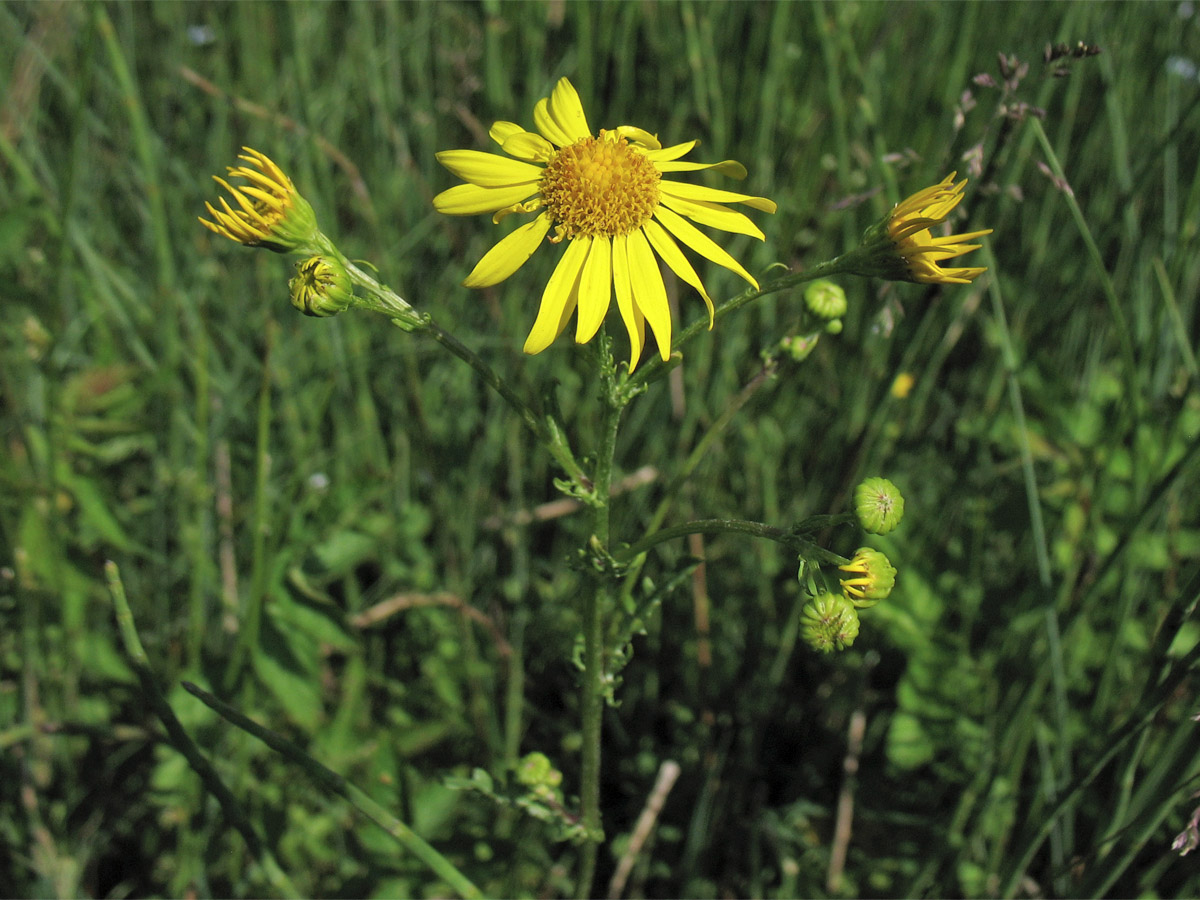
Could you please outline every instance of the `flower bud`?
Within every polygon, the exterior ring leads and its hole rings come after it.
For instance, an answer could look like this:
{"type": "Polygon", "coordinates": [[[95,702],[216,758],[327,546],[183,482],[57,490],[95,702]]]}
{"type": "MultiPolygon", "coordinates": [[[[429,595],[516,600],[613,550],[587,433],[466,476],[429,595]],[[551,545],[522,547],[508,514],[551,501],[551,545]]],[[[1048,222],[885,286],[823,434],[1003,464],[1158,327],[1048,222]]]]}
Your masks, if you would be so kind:
{"type": "Polygon", "coordinates": [[[850,599],[855,607],[862,609],[871,607],[888,596],[895,584],[896,570],[884,554],[870,548],[863,547],[858,549],[849,563],[838,568],[849,575],[841,579],[843,594],[850,599]]]}
{"type": "Polygon", "coordinates": [[[962,199],[966,180],[954,184],[955,172],[938,183],[915,193],[897,204],[889,214],[866,230],[860,247],[842,257],[845,270],[864,276],[919,283],[942,284],[968,284],[987,269],[981,267],[943,267],[941,263],[978,249],[981,245],[968,242],[991,233],[991,229],[934,237],[931,229],[945,221],[962,199]]]}
{"type": "Polygon", "coordinates": [[[862,528],[869,533],[883,535],[893,530],[902,519],[904,510],[904,501],[899,491],[893,483],[883,477],[873,477],[865,480],[856,487],[854,494],[854,507],[856,516],[862,528]]]}
{"type": "Polygon", "coordinates": [[[810,599],[802,609],[802,632],[805,642],[814,649],[826,653],[847,648],[852,645],[859,632],[859,619],[857,611],[849,599],[840,594],[822,593],[810,599]]]}
{"type": "Polygon", "coordinates": [[[312,207],[299,193],[288,176],[266,154],[244,146],[244,153],[238,157],[250,165],[228,167],[228,175],[247,181],[242,185],[232,185],[220,176],[213,176],[215,181],[226,189],[236,204],[236,209],[224,198],[218,198],[219,208],[210,203],[204,204],[213,221],[200,219],[201,224],[215,233],[251,247],[263,247],[279,253],[312,251],[318,244],[320,234],[312,207]]]}
{"type": "Polygon", "coordinates": [[[315,256],[296,263],[297,273],[289,282],[291,301],[296,308],[307,315],[319,317],[333,316],[347,309],[353,302],[353,287],[350,277],[341,261],[333,257],[315,256]]]}
{"type": "Polygon", "coordinates": [[[805,288],[804,297],[807,308],[816,316],[823,319],[838,319],[846,313],[848,304],[844,290],[832,281],[821,279],[811,283],[805,288]]]}

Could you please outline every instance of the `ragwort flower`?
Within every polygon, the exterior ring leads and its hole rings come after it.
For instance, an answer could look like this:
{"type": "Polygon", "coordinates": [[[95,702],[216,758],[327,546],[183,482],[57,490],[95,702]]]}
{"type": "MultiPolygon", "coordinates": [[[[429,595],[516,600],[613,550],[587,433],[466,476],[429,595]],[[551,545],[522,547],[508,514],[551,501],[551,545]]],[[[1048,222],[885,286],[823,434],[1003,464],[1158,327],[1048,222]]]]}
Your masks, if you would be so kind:
{"type": "Polygon", "coordinates": [[[593,135],[575,88],[563,77],[549,96],[536,103],[533,118],[539,134],[507,121],[494,122],[489,134],[508,156],[463,149],[441,152],[436,157],[450,172],[468,182],[440,193],[433,201],[436,210],[453,215],[492,213],[494,223],[513,213],[537,213],[537,217],[506,236],[486,253],[463,283],[476,289],[500,283],[522,266],[543,241],[568,244],[543,292],[537,317],[525,343],[524,352],[536,355],[551,344],[578,309],[575,340],[587,343],[597,332],[609,308],[613,291],[631,342],[631,368],[641,356],[648,322],[664,361],[670,354],[672,326],[665,287],[655,254],[702,295],[713,323],[713,302],[679,244],[732,271],[757,287],[757,282],[736,260],[688,221],[763,239],[763,234],[748,217],[722,204],[739,203],[773,214],[777,205],[768,199],[663,179],[666,173],[714,169],[735,178],[745,178],[746,168],[732,159],[712,164],[679,161],[697,144],[693,141],[663,148],[654,134],[628,124],[593,135]]]}
{"type": "Polygon", "coordinates": [[[868,608],[888,597],[895,584],[897,572],[884,554],[870,548],[864,547],[858,549],[852,559],[845,565],[839,566],[840,570],[848,574],[840,579],[843,593],[857,608],[868,608]]]}
{"type": "Polygon", "coordinates": [[[267,155],[248,147],[243,147],[244,153],[238,156],[250,165],[227,167],[229,176],[245,179],[250,184],[234,186],[219,176],[212,177],[229,192],[239,208],[235,209],[223,198],[219,198],[220,210],[207,201],[205,205],[214,221],[198,220],[207,228],[217,234],[251,247],[263,247],[280,253],[313,248],[320,234],[312,208],[296,189],[290,178],[267,155]]]}
{"type": "Polygon", "coordinates": [[[921,190],[898,203],[889,214],[865,233],[862,247],[848,255],[855,261],[849,268],[863,275],[920,283],[967,284],[985,271],[984,267],[943,268],[940,263],[980,248],[968,241],[992,233],[992,229],[934,237],[930,229],[944,222],[961,200],[967,180],[954,184],[955,172],[937,184],[921,190]]]}

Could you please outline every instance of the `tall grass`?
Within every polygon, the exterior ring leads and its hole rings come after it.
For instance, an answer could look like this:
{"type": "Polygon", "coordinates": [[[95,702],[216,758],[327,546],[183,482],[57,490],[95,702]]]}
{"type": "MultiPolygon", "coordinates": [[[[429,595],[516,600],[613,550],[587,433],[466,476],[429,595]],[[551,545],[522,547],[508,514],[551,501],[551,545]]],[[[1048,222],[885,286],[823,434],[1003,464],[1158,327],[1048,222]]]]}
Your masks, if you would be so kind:
{"type": "MultiPolygon", "coordinates": [[[[845,332],[758,390],[699,463],[674,517],[742,516],[780,524],[840,509],[862,475],[885,474],[906,494],[905,524],[881,542],[901,577],[849,652],[820,658],[797,641],[795,560],[732,535],[662,546],[644,571],[656,584],[678,581],[639,640],[605,724],[601,888],[615,870],[664,761],[682,768],[626,885],[627,896],[1197,895],[1200,878],[1170,846],[1197,803],[1196,660],[1200,548],[1196,483],[1200,411],[1195,362],[1200,271],[1198,16],[1189,4],[565,3],[247,4],[6,4],[0,7],[0,426],[0,564],[0,892],[15,895],[271,894],[426,897],[450,888],[342,798],[199,702],[181,683],[195,681],[337,773],[444,855],[489,896],[567,893],[578,850],[540,822],[461,787],[476,768],[501,779],[528,750],[544,751],[578,790],[573,549],[587,536],[578,518],[521,515],[557,498],[552,464],[465,365],[366,316],[303,320],[286,303],[287,263],[216,239],[195,221],[241,145],[262,148],[291,174],[337,241],[533,396],[550,396],[585,437],[601,425],[581,353],[564,340],[534,359],[519,353],[554,256],[537,254],[515,279],[480,293],[458,284],[501,231],[483,220],[438,217],[428,201],[452,182],[434,152],[486,144],[493,119],[530,123],[533,104],[563,74],[578,86],[595,125],[640,124],[672,142],[702,138],[697,158],[746,162],[746,191],[779,201],[764,243],[732,242],[749,269],[810,265],[839,253],[898,199],[956,169],[970,176],[970,226],[993,228],[975,285],[950,289],[850,281],[845,332]],[[247,841],[162,728],[120,638],[103,564],[116,561],[153,678],[187,734],[237,801],[266,853],[247,841]],[[1050,78],[1044,46],[1082,40],[1103,50],[1050,78]],[[998,53],[1030,66],[1006,93],[998,53]],[[915,379],[905,398],[890,391],[900,373],[915,379]]],[[[654,514],[664,486],[796,318],[797,296],[764,299],[689,346],[684,366],[633,406],[617,447],[618,478],[652,465],[657,475],[615,499],[612,533],[632,534],[654,514]]],[[[715,298],[738,291],[734,276],[712,267],[703,274],[715,298]]],[[[704,314],[689,290],[678,290],[679,321],[704,314]]]]}

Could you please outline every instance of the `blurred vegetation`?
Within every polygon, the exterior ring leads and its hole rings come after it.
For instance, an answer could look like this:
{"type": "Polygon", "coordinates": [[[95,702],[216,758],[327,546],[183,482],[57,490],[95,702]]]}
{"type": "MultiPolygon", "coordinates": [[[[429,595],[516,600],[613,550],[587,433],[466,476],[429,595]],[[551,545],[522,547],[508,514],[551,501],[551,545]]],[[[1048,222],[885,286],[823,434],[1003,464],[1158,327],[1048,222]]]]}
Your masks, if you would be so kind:
{"type": "MultiPolygon", "coordinates": [[[[195,221],[242,144],[266,151],[290,173],[343,251],[378,264],[382,277],[532,395],[550,396],[588,441],[597,413],[581,355],[566,338],[535,359],[519,352],[555,254],[537,254],[515,278],[481,293],[458,284],[502,231],[482,218],[440,218],[428,201],[453,182],[434,152],[485,145],[494,118],[530,124],[533,104],[564,74],[578,87],[594,127],[637,123],[672,143],[701,137],[695,159],[744,161],[747,191],[779,201],[765,242],[731,241],[750,270],[809,265],[838,254],[897,200],[955,170],[968,175],[969,227],[996,231],[966,263],[990,268],[972,287],[939,288],[848,280],[846,330],[760,389],[700,465],[678,517],[740,516],[780,524],[842,509],[857,479],[883,473],[906,494],[904,525],[877,543],[900,569],[897,592],[873,610],[852,650],[822,657],[797,644],[795,559],[733,535],[663,546],[645,574],[670,590],[635,648],[605,725],[603,891],[665,761],[682,769],[624,890],[627,896],[1197,896],[1200,876],[1170,845],[1192,814],[1200,764],[1195,680],[1199,557],[1197,340],[1200,111],[1200,15],[1191,3],[491,3],[7,3],[0,6],[0,430],[0,893],[11,896],[260,896],[280,888],[167,737],[121,643],[103,563],[117,561],[156,685],[299,894],[317,896],[436,896],[449,888],[344,801],[191,696],[180,683],[194,681],[339,773],[440,850],[489,896],[550,896],[569,892],[577,851],[552,820],[497,801],[522,755],[540,750],[559,771],[567,804],[577,784],[576,572],[566,561],[586,536],[576,516],[521,516],[557,498],[552,464],[465,365],[367,315],[306,320],[286,302],[290,262],[217,239],[195,221]],[[1043,64],[1047,44],[1096,44],[1098,55],[1043,64]],[[840,800],[854,804],[850,838],[835,827],[840,800]],[[905,398],[890,390],[900,374],[914,379],[905,398]]],[[[637,536],[674,469],[788,330],[801,301],[797,293],[761,300],[690,346],[684,366],[633,405],[616,452],[621,476],[652,465],[655,476],[617,498],[613,533],[637,536]]],[[[730,272],[704,267],[714,298],[741,290],[730,272]]],[[[681,289],[677,320],[696,320],[703,304],[681,289]]]]}

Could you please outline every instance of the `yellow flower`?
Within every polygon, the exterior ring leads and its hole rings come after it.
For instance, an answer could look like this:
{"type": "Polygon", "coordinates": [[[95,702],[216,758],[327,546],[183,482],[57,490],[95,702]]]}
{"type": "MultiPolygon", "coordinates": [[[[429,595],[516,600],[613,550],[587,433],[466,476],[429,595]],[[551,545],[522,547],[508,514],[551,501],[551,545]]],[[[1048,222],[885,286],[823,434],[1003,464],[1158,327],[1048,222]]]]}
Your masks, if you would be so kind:
{"type": "Polygon", "coordinates": [[[866,232],[861,246],[844,257],[845,269],[861,275],[920,283],[967,284],[987,269],[980,267],[944,268],[939,264],[977,249],[981,246],[967,241],[992,233],[992,229],[934,237],[930,229],[944,222],[962,198],[966,180],[953,184],[954,172],[937,184],[919,191],[897,204],[889,214],[866,232]]]}
{"type": "Polygon", "coordinates": [[[843,593],[857,608],[868,608],[888,597],[895,583],[897,571],[883,553],[864,547],[858,549],[849,563],[838,568],[848,575],[840,579],[843,593]]]}
{"type": "Polygon", "coordinates": [[[476,289],[500,283],[522,266],[544,240],[569,243],[544,290],[536,319],[523,350],[534,355],[552,344],[578,308],[575,340],[582,344],[594,337],[606,315],[613,292],[632,345],[631,367],[636,365],[645,342],[645,326],[648,322],[664,361],[670,354],[672,325],[665,287],[655,254],[702,295],[713,323],[713,301],[676,241],[758,286],[754,278],[722,248],[686,220],[763,239],[763,234],[749,218],[722,205],[736,202],[773,214],[777,205],[768,199],[663,179],[665,173],[714,169],[738,179],[747,176],[744,167],[731,159],[712,164],[679,161],[696,145],[696,140],[664,148],[654,135],[628,124],[593,135],[576,91],[565,77],[535,107],[533,118],[539,133],[528,132],[513,122],[498,121],[489,134],[508,156],[469,150],[444,151],[436,156],[447,169],[467,182],[440,193],[433,201],[436,210],[453,215],[492,213],[494,223],[516,212],[539,214],[488,250],[463,283],[476,289]]]}
{"type": "Polygon", "coordinates": [[[908,280],[919,283],[969,283],[987,269],[981,267],[969,268],[943,268],[938,264],[977,249],[980,245],[965,242],[992,233],[991,229],[933,238],[930,228],[944,221],[961,200],[967,180],[954,184],[955,172],[938,184],[919,191],[896,205],[887,221],[887,230],[899,256],[906,264],[908,280]]]}
{"type": "Polygon", "coordinates": [[[251,247],[261,246],[279,253],[314,248],[319,232],[312,208],[297,191],[289,177],[265,154],[245,146],[239,158],[250,164],[227,168],[229,176],[245,179],[249,184],[234,187],[218,175],[212,177],[229,192],[239,208],[235,209],[223,198],[219,198],[220,210],[206,202],[205,206],[214,221],[198,220],[207,228],[217,234],[251,247]]]}

